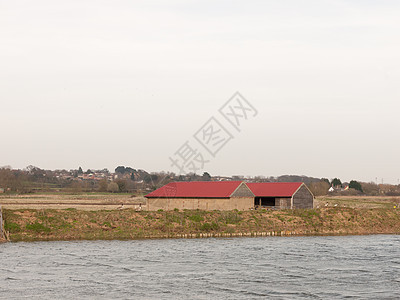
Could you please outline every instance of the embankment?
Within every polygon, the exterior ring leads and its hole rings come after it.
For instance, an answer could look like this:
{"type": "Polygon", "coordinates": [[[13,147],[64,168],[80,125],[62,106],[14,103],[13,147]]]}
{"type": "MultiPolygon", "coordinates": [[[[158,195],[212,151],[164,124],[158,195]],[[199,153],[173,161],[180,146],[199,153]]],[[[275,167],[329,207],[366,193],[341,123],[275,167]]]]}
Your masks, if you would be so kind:
{"type": "Polygon", "coordinates": [[[39,210],[22,209],[18,210],[2,210],[5,221],[5,228],[9,235],[11,241],[77,240],[165,238],[227,236],[299,235],[392,234],[400,234],[400,209],[368,209],[342,208],[331,208],[299,210],[270,211],[262,210],[241,212],[237,211],[224,212],[220,211],[201,211],[137,212],[133,209],[106,211],[85,211],[72,209],[60,210],[45,209],[39,210]]]}

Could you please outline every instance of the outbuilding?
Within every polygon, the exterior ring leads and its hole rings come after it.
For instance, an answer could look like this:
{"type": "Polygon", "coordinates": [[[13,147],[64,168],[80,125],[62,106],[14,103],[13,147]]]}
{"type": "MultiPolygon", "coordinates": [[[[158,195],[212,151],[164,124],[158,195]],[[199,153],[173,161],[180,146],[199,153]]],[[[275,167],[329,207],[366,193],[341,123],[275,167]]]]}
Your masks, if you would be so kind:
{"type": "Polygon", "coordinates": [[[152,211],[162,210],[185,209],[218,210],[246,210],[251,209],[254,205],[254,195],[246,184],[240,181],[224,181],[220,182],[172,182],[160,188],[145,196],[147,199],[147,210],[152,211]]]}
{"type": "Polygon", "coordinates": [[[247,183],[247,185],[254,194],[254,204],[255,208],[260,207],[265,207],[279,209],[302,209],[313,208],[314,196],[307,186],[303,183],[299,182],[292,183],[284,182],[279,183],[247,183]]]}
{"type": "Polygon", "coordinates": [[[218,210],[247,210],[262,207],[280,209],[307,208],[313,208],[314,197],[312,193],[304,183],[247,183],[239,181],[223,181],[221,182],[172,182],[146,195],[147,201],[147,210],[152,211],[162,210],[185,209],[218,210]]]}

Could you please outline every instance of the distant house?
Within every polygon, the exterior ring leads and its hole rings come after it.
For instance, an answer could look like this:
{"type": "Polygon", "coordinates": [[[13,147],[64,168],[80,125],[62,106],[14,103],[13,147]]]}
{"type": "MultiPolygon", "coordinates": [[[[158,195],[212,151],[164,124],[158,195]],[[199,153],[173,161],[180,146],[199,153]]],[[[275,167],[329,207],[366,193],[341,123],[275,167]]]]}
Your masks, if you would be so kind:
{"type": "Polygon", "coordinates": [[[176,182],[170,183],[146,195],[147,201],[147,209],[151,211],[161,210],[186,209],[217,210],[247,210],[262,207],[267,207],[279,209],[306,208],[312,208],[313,204],[314,196],[304,183],[247,183],[239,181],[219,181],[217,182],[176,182]]]}
{"type": "Polygon", "coordinates": [[[342,186],[330,187],[330,189],[328,191],[332,193],[333,192],[341,192],[349,190],[349,185],[343,185],[343,188],[342,186]]]}
{"type": "Polygon", "coordinates": [[[0,189],[0,194],[4,193],[5,191],[5,189],[1,188],[0,189]]]}

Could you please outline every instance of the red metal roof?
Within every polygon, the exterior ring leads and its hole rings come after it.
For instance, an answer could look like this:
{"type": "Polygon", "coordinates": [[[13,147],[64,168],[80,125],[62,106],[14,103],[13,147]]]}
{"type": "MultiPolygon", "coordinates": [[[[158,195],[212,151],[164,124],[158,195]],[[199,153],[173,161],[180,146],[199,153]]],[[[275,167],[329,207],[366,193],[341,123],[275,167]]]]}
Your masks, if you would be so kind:
{"type": "Polygon", "coordinates": [[[173,182],[166,185],[152,192],[144,197],[151,198],[229,198],[242,182],[240,181],[224,181],[220,182],[173,182]]]}
{"type": "Polygon", "coordinates": [[[247,185],[256,197],[292,197],[294,193],[298,190],[303,183],[299,182],[291,183],[283,182],[285,183],[246,183],[247,185]]]}

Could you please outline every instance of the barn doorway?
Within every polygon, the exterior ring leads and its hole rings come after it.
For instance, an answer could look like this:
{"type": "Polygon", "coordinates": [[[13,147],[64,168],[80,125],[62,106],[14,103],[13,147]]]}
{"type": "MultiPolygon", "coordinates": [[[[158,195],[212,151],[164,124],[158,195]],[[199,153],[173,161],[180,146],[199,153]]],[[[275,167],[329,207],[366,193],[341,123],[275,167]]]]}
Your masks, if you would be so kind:
{"type": "Polygon", "coordinates": [[[255,199],[254,203],[255,207],[274,207],[275,205],[275,198],[273,197],[255,197],[255,199]]]}

